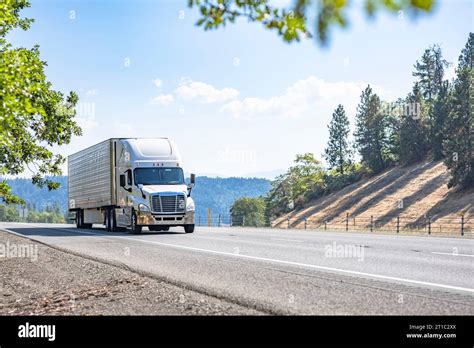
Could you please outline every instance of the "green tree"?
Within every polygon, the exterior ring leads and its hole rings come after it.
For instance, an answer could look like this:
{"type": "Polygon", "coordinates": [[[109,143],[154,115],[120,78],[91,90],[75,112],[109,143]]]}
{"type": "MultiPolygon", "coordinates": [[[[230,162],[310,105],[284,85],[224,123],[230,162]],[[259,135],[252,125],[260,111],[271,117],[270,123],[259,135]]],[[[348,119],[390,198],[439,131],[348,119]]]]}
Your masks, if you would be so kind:
{"type": "Polygon", "coordinates": [[[284,212],[290,211],[296,207],[301,207],[305,202],[305,196],[307,192],[318,190],[324,190],[325,184],[324,177],[326,172],[320,161],[317,160],[312,153],[298,154],[294,162],[296,164],[289,168],[287,172],[279,176],[272,182],[272,186],[266,198],[267,206],[267,215],[271,217],[276,216],[284,212]]]}
{"type": "Polygon", "coordinates": [[[362,159],[362,162],[375,173],[379,172],[387,167],[388,139],[386,130],[387,124],[387,120],[379,97],[374,93],[369,85],[361,94],[360,102],[357,108],[356,119],[356,129],[354,133],[355,141],[355,145],[362,159]]]}
{"type": "Polygon", "coordinates": [[[400,131],[400,160],[404,163],[412,163],[421,160],[426,156],[428,148],[427,143],[426,133],[422,123],[423,117],[424,119],[422,94],[420,89],[418,83],[415,83],[412,93],[410,93],[406,99],[406,105],[407,105],[401,118],[400,131]]]}
{"type": "Polygon", "coordinates": [[[386,134],[387,140],[385,152],[384,152],[386,157],[389,162],[396,163],[400,160],[401,153],[400,152],[400,131],[402,119],[406,112],[406,102],[403,98],[399,98],[394,102],[383,102],[383,109],[386,116],[386,134]]]}
{"type": "Polygon", "coordinates": [[[439,152],[439,148],[443,145],[435,142],[439,140],[435,135],[436,131],[443,127],[443,124],[436,124],[437,121],[443,121],[439,116],[435,117],[434,112],[434,101],[443,88],[444,74],[445,68],[449,67],[450,63],[443,58],[442,51],[439,45],[434,45],[426,49],[421,58],[414,66],[415,70],[412,75],[418,78],[417,83],[425,102],[424,106],[427,110],[428,120],[426,121],[426,125],[428,132],[427,138],[428,137],[430,146],[433,151],[439,152]]]}
{"type": "Polygon", "coordinates": [[[332,120],[328,126],[329,132],[329,139],[327,147],[326,147],[324,156],[331,168],[336,168],[342,175],[344,172],[344,168],[352,163],[352,152],[349,146],[348,139],[350,131],[349,125],[349,120],[346,115],[343,107],[340,103],[332,116],[332,120]]]}
{"type": "Polygon", "coordinates": [[[13,222],[17,222],[21,221],[21,218],[19,212],[16,207],[15,205],[8,205],[0,204],[0,221],[13,222]]]}
{"type": "MultiPolygon", "coordinates": [[[[53,90],[44,73],[45,62],[40,60],[39,47],[35,46],[31,49],[12,47],[6,40],[7,33],[14,28],[28,29],[33,20],[20,18],[20,11],[30,5],[26,0],[0,1],[0,74],[1,78],[0,83],[0,175],[8,174],[13,175],[21,174],[27,170],[31,172],[33,183],[41,187],[46,186],[50,190],[58,188],[59,184],[45,175],[61,175],[60,167],[64,162],[65,158],[52,152],[54,146],[66,144],[70,142],[72,135],[81,135],[81,130],[75,121],[75,107],[79,98],[73,91],[66,97],[60,92],[53,90]]],[[[20,197],[13,195],[7,183],[3,180],[0,184],[0,195],[6,203],[23,203],[20,197]]]]}
{"type": "Polygon", "coordinates": [[[291,187],[291,196],[293,204],[299,199],[300,201],[308,190],[313,189],[315,186],[320,187],[324,186],[324,177],[325,171],[320,161],[316,159],[312,153],[306,153],[304,154],[298,154],[294,162],[294,166],[290,167],[288,177],[291,187]]]}
{"type": "Polygon", "coordinates": [[[444,81],[434,102],[432,108],[432,115],[433,125],[431,141],[431,146],[433,153],[434,159],[437,160],[443,157],[443,144],[446,139],[446,135],[445,131],[446,121],[449,115],[451,106],[451,87],[448,81],[444,81]]]}
{"type": "Polygon", "coordinates": [[[266,212],[265,200],[261,197],[255,198],[248,197],[244,197],[236,200],[233,204],[230,211],[231,212],[232,220],[234,226],[252,226],[259,227],[266,225],[265,211],[266,212]]]}
{"type": "MultiPolygon", "coordinates": [[[[187,0],[190,7],[196,6],[200,9],[201,17],[196,24],[204,27],[205,30],[214,29],[224,26],[229,22],[234,23],[239,16],[245,18],[249,21],[261,23],[265,28],[276,31],[287,42],[299,41],[301,37],[314,37],[308,28],[314,27],[317,33],[316,37],[320,43],[325,44],[328,40],[328,33],[333,26],[347,27],[349,23],[349,1],[341,0],[295,0],[293,8],[281,8],[276,2],[267,0],[187,0]],[[315,23],[309,23],[309,18],[314,19],[315,23]]],[[[364,11],[370,17],[374,17],[377,12],[382,9],[397,15],[401,11],[414,16],[420,13],[429,13],[433,8],[434,0],[364,0],[364,11]]]]}
{"type": "Polygon", "coordinates": [[[434,77],[435,65],[434,58],[432,52],[432,48],[427,48],[424,52],[420,60],[414,64],[415,71],[411,72],[413,76],[418,78],[418,87],[422,90],[423,96],[426,100],[431,100],[433,96],[436,92],[434,81],[434,77]]]}
{"type": "Polygon", "coordinates": [[[474,117],[472,99],[472,92],[474,76],[473,58],[474,46],[474,34],[470,33],[465,47],[461,53],[456,71],[456,77],[454,81],[451,111],[447,120],[445,128],[446,138],[443,144],[445,159],[445,163],[450,170],[451,178],[448,184],[448,187],[458,186],[463,187],[474,185],[474,117]]]}

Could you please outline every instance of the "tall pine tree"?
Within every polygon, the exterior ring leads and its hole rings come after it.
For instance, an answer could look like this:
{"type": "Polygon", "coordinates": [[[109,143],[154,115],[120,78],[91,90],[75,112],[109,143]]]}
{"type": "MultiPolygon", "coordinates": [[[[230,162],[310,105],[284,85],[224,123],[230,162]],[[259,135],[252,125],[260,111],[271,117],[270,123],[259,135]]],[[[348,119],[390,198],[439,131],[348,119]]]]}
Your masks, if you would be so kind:
{"type": "Polygon", "coordinates": [[[436,122],[444,121],[444,118],[439,115],[434,116],[434,104],[436,99],[443,88],[444,75],[444,71],[450,64],[443,58],[442,51],[439,45],[434,45],[426,49],[421,58],[414,66],[415,70],[412,74],[413,76],[418,77],[418,88],[420,89],[424,102],[424,108],[426,109],[427,119],[422,121],[425,121],[427,135],[426,136],[429,141],[429,146],[435,153],[435,157],[439,156],[439,149],[442,145],[438,142],[439,138],[435,136],[435,133],[445,125],[442,123],[440,124],[436,122]]]}
{"type": "Polygon", "coordinates": [[[451,111],[447,120],[445,129],[446,139],[443,145],[445,156],[445,162],[450,171],[451,177],[448,187],[458,186],[465,187],[474,185],[474,122],[472,93],[474,74],[473,62],[474,46],[474,34],[470,32],[467,44],[461,53],[456,71],[456,77],[454,84],[451,111]]]}
{"type": "Polygon", "coordinates": [[[422,92],[418,83],[415,83],[412,93],[410,93],[406,99],[406,103],[407,107],[404,108],[404,111],[401,117],[400,132],[400,151],[399,156],[402,163],[412,163],[423,159],[426,155],[428,150],[426,133],[422,123],[424,117],[423,112],[423,107],[422,92]]]}
{"type": "Polygon", "coordinates": [[[350,130],[349,125],[349,121],[345,113],[343,106],[340,103],[332,116],[332,120],[328,126],[329,132],[329,140],[324,156],[331,168],[337,168],[338,172],[342,174],[344,173],[344,168],[351,163],[352,153],[348,143],[348,137],[350,130]]]}
{"type": "Polygon", "coordinates": [[[354,134],[356,147],[359,153],[362,158],[362,162],[366,164],[373,172],[377,173],[386,168],[387,164],[386,157],[388,150],[388,139],[386,131],[386,119],[382,110],[380,98],[373,93],[370,85],[362,92],[360,102],[357,108],[356,121],[356,129],[354,134]]]}
{"type": "Polygon", "coordinates": [[[431,110],[432,114],[433,127],[432,131],[431,144],[431,148],[433,152],[433,156],[435,160],[437,160],[443,157],[443,143],[446,138],[445,128],[445,124],[449,114],[450,110],[451,103],[450,98],[451,90],[450,92],[451,87],[448,81],[444,81],[434,102],[431,110]]]}

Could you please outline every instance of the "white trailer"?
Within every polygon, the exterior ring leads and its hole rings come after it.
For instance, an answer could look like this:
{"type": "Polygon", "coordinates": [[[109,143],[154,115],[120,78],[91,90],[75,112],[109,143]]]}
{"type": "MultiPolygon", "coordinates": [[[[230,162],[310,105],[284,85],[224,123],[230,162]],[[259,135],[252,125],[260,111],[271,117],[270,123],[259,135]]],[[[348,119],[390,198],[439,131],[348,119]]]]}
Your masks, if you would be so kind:
{"type": "Polygon", "coordinates": [[[179,151],[175,143],[167,138],[112,138],[87,148],[68,157],[68,210],[75,213],[76,227],[81,228],[91,228],[93,224],[104,224],[109,232],[130,227],[131,233],[141,233],[142,227],[147,226],[151,231],[167,230],[172,226],[183,226],[186,233],[193,233],[195,224],[194,215],[195,208],[191,193],[195,180],[195,174],[190,175],[190,184],[186,185],[179,151]]]}

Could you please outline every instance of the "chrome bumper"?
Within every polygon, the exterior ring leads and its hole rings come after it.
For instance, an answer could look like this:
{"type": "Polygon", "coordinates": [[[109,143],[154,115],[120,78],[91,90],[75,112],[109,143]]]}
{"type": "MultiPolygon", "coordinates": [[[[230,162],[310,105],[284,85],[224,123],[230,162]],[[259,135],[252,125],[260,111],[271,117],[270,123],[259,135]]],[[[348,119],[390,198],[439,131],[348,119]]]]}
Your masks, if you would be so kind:
{"type": "Polygon", "coordinates": [[[139,212],[137,218],[137,223],[140,225],[174,225],[178,226],[182,225],[195,224],[195,216],[194,211],[186,212],[186,215],[179,214],[171,215],[157,214],[153,214],[149,212],[139,212]]]}

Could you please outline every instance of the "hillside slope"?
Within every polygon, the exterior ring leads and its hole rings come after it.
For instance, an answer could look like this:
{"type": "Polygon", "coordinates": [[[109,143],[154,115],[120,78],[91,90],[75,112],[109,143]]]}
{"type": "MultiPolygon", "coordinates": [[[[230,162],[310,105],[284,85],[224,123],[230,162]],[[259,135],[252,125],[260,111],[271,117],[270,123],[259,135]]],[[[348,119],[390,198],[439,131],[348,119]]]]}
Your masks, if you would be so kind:
{"type": "Polygon", "coordinates": [[[449,174],[444,164],[440,161],[419,163],[411,166],[392,168],[376,176],[360,181],[332,194],[310,202],[301,210],[291,212],[273,221],[272,226],[286,228],[291,227],[304,228],[306,218],[307,228],[317,228],[359,230],[382,229],[396,231],[398,226],[399,231],[421,231],[434,233],[460,233],[463,226],[464,234],[471,234],[474,226],[473,216],[474,210],[474,189],[461,191],[447,188],[449,174]]]}

